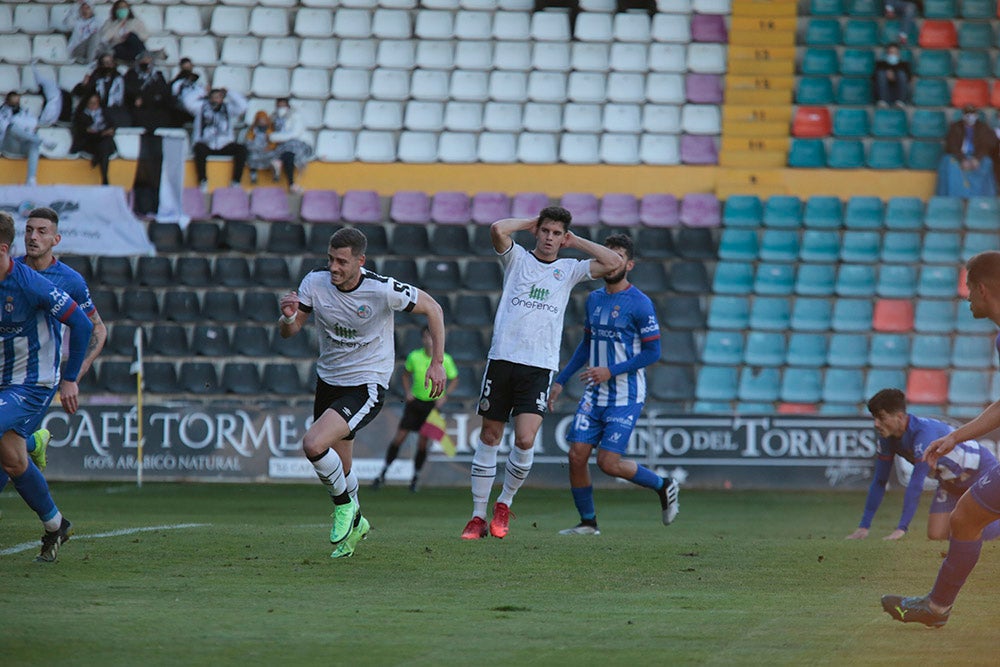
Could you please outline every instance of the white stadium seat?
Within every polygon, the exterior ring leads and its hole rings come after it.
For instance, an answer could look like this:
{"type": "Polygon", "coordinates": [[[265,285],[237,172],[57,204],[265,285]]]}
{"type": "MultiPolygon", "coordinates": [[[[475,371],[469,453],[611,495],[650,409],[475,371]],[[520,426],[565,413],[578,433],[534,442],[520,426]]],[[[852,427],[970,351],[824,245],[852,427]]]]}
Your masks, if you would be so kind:
{"type": "Polygon", "coordinates": [[[491,41],[458,40],[456,44],[455,57],[455,66],[462,69],[479,70],[490,70],[493,66],[493,45],[491,41]]]}
{"type": "Polygon", "coordinates": [[[297,98],[324,100],[328,98],[331,90],[329,70],[325,68],[299,67],[292,71],[290,87],[290,94],[297,98]]]}
{"type": "Polygon", "coordinates": [[[482,132],[479,137],[477,154],[478,160],[484,163],[501,164],[513,163],[517,161],[517,135],[513,133],[482,132]]]}
{"type": "MultiPolygon", "coordinates": [[[[49,29],[51,30],[68,34],[72,32],[72,23],[77,15],[77,11],[78,5],[74,4],[62,3],[64,4],[52,5],[49,11],[49,29]]],[[[14,31],[13,20],[13,15],[8,5],[0,5],[0,34],[6,33],[14,31]]]]}
{"type": "Polygon", "coordinates": [[[409,97],[410,74],[409,70],[377,68],[373,73],[371,83],[371,96],[377,99],[406,101],[409,97]]]}
{"type": "Polygon", "coordinates": [[[479,71],[457,70],[452,72],[449,88],[449,95],[452,99],[462,101],[485,101],[489,98],[488,87],[488,73],[479,71]]]}
{"type": "Polygon", "coordinates": [[[245,7],[237,7],[217,6],[212,12],[210,31],[217,36],[227,36],[231,35],[244,36],[249,33],[250,11],[245,7]]]}
{"type": "Polygon", "coordinates": [[[371,28],[371,12],[361,9],[339,9],[334,16],[334,34],[343,38],[350,38],[363,39],[371,37],[372,33],[371,28]]]}
{"type": "Polygon", "coordinates": [[[543,11],[533,13],[531,21],[531,37],[536,40],[543,41],[568,41],[571,37],[568,13],[543,11]]]}
{"type": "Polygon", "coordinates": [[[646,132],[657,134],[679,134],[681,130],[681,107],[674,105],[643,104],[642,129],[646,132]]]}
{"type": "MultiPolygon", "coordinates": [[[[219,61],[216,37],[205,35],[202,36],[181,36],[179,46],[179,51],[185,57],[191,58],[192,62],[202,65],[210,65],[219,61]]],[[[258,53],[255,47],[251,53],[247,53],[243,59],[229,61],[223,58],[223,62],[227,64],[250,66],[257,65],[260,61],[252,58],[258,53]]],[[[256,38],[243,37],[238,39],[251,41],[256,45],[256,38]]],[[[225,40],[235,39],[231,37],[225,40]]]]}
{"type": "Polygon", "coordinates": [[[400,161],[406,163],[434,163],[437,159],[437,153],[438,135],[433,132],[421,132],[405,131],[400,133],[397,156],[400,161]]]}
{"type": "Polygon", "coordinates": [[[341,39],[338,51],[338,66],[371,69],[375,68],[377,41],[370,39],[341,39]]]}
{"type": "Polygon", "coordinates": [[[686,44],[691,41],[690,22],[688,15],[678,14],[657,14],[653,20],[651,31],[651,36],[653,40],[660,42],[666,42],[686,44]]]}
{"type": "MultiPolygon", "coordinates": [[[[5,4],[0,4],[0,34],[6,34],[15,32],[16,30],[13,19],[13,13],[11,7],[5,4]]],[[[75,10],[75,5],[70,5],[69,7],[75,10]]],[[[51,15],[50,13],[50,25],[52,25],[51,15]]],[[[53,12],[57,7],[59,6],[53,6],[53,12]]]]}
{"type": "Polygon", "coordinates": [[[483,104],[476,102],[465,102],[451,101],[446,104],[444,114],[444,128],[450,131],[461,132],[479,132],[483,126],[483,104]]]}
{"type": "Polygon", "coordinates": [[[459,9],[459,0],[421,0],[421,5],[430,9],[455,11],[459,9]]]}
{"type": "Polygon", "coordinates": [[[452,132],[445,131],[440,134],[438,140],[438,160],[445,163],[474,163],[477,158],[477,137],[474,133],[452,132]]]}
{"type": "Polygon", "coordinates": [[[441,102],[431,102],[412,100],[407,103],[404,118],[404,125],[408,130],[431,132],[440,132],[444,127],[444,114],[445,104],[441,102]]]}
{"type": "Polygon", "coordinates": [[[651,73],[646,76],[646,99],[649,103],[662,104],[683,104],[686,99],[684,87],[684,78],[681,74],[663,73],[651,73]]]}
{"type": "Polygon", "coordinates": [[[710,73],[721,74],[726,72],[726,59],[727,53],[726,46],[722,44],[694,43],[688,46],[687,63],[689,71],[699,73],[710,73]]]}
{"type": "Polygon", "coordinates": [[[257,7],[252,9],[249,23],[250,33],[263,37],[281,37],[289,35],[289,14],[284,8],[276,7],[257,7]]]}
{"type": "Polygon", "coordinates": [[[640,104],[627,104],[609,103],[604,106],[603,113],[603,128],[604,132],[621,133],[638,133],[642,130],[641,125],[642,113],[640,104]]]}
{"type": "Polygon", "coordinates": [[[560,142],[559,157],[560,161],[570,164],[596,164],[599,160],[599,139],[597,134],[586,134],[564,133],[560,142]]]}
{"type": "Polygon", "coordinates": [[[614,18],[614,40],[621,42],[633,42],[648,43],[651,38],[651,23],[649,15],[645,13],[639,13],[627,12],[616,14],[614,18]]]}
{"type": "Polygon", "coordinates": [[[31,40],[29,36],[25,34],[13,34],[5,35],[0,41],[0,62],[15,63],[23,64],[30,62],[32,55],[32,49],[31,40]]]}
{"type": "Polygon", "coordinates": [[[583,12],[577,15],[574,36],[575,39],[585,42],[611,42],[613,35],[612,14],[583,12]]]}
{"type": "Polygon", "coordinates": [[[118,157],[127,160],[137,160],[139,155],[141,137],[143,132],[142,128],[118,128],[115,134],[115,141],[118,157]]]}
{"type": "Polygon", "coordinates": [[[571,47],[569,43],[551,42],[536,42],[533,47],[531,55],[533,69],[566,72],[571,68],[571,47]]]}
{"type": "Polygon", "coordinates": [[[686,46],[678,44],[658,43],[652,43],[649,47],[648,66],[650,71],[675,72],[685,72],[687,68],[686,62],[687,52],[686,46]]]}
{"type": "Polygon", "coordinates": [[[445,101],[449,98],[450,74],[447,70],[418,69],[412,71],[411,80],[411,89],[414,100],[445,101]]]}
{"type": "Polygon", "coordinates": [[[602,108],[600,104],[567,103],[564,108],[562,124],[564,131],[578,133],[599,133],[602,129],[602,108]]]}
{"type": "Polygon", "coordinates": [[[318,129],[323,127],[323,122],[324,102],[320,100],[297,99],[291,102],[292,107],[298,114],[306,128],[313,130],[318,129]]]}
{"type": "Polygon", "coordinates": [[[147,50],[151,52],[161,50],[165,53],[164,60],[167,62],[177,62],[180,56],[178,40],[175,36],[166,34],[155,35],[146,40],[145,45],[147,50]]]}
{"type": "Polygon", "coordinates": [[[452,69],[455,65],[454,58],[455,48],[454,41],[443,41],[419,39],[417,43],[416,62],[417,67],[429,69],[452,69]]]}
{"type": "Polygon", "coordinates": [[[607,84],[607,97],[609,101],[615,102],[638,103],[645,101],[645,75],[635,73],[613,72],[608,75],[607,84]]]}
{"type": "Polygon", "coordinates": [[[33,46],[32,55],[33,59],[49,63],[61,63],[69,61],[66,37],[60,34],[52,35],[36,35],[33,39],[33,46]]]}
{"type": "Polygon", "coordinates": [[[71,90],[82,81],[83,77],[90,72],[90,65],[71,64],[69,65],[63,65],[58,68],[57,75],[57,79],[60,87],[67,90],[71,90]]]}
{"type": "Polygon", "coordinates": [[[12,64],[0,64],[0,94],[5,94],[10,91],[21,89],[20,74],[20,68],[12,64]]]}
{"type": "Polygon", "coordinates": [[[312,8],[316,7],[330,9],[335,9],[341,5],[341,0],[301,0],[301,5],[312,8]]]}
{"type": "Polygon", "coordinates": [[[691,5],[691,0],[656,0],[657,7],[657,11],[663,13],[683,14],[686,15],[690,14],[692,10],[691,5]]]}
{"type": "Polygon", "coordinates": [[[529,102],[524,106],[523,115],[523,128],[532,132],[561,132],[562,128],[563,104],[529,102]]]}
{"type": "Polygon", "coordinates": [[[415,35],[422,40],[448,40],[454,37],[453,25],[453,18],[451,12],[426,9],[418,10],[415,26],[415,35]]]}
{"type": "Polygon", "coordinates": [[[143,22],[151,34],[161,33],[165,31],[164,24],[164,12],[163,8],[154,4],[136,3],[130,7],[134,15],[143,22]]]}
{"type": "Polygon", "coordinates": [[[532,67],[532,49],[530,43],[526,42],[502,41],[497,41],[494,46],[492,67],[496,69],[518,71],[529,71],[532,67]]]}
{"type": "Polygon", "coordinates": [[[598,73],[575,71],[570,73],[567,94],[569,100],[577,102],[592,102],[599,103],[606,100],[606,76],[598,73]]]}
{"type": "Polygon", "coordinates": [[[336,130],[359,130],[362,126],[363,103],[355,100],[342,100],[332,99],[326,102],[323,117],[325,127],[336,130]]]}
{"type": "MultiPolygon", "coordinates": [[[[261,39],[260,48],[260,63],[266,65],[292,67],[300,64],[299,52],[299,40],[295,38],[285,38],[270,37],[261,39]]],[[[302,60],[301,64],[307,66],[315,64],[302,60]]],[[[330,64],[335,64],[335,57],[330,64]]],[[[327,42],[336,40],[327,40],[327,42]]],[[[333,51],[335,52],[335,45],[333,51]]]]}
{"type": "Polygon", "coordinates": [[[597,12],[612,13],[618,10],[617,8],[615,0],[580,0],[580,7],[581,11],[590,12],[597,12]]]}
{"type": "Polygon", "coordinates": [[[47,33],[49,30],[49,8],[44,5],[38,4],[19,4],[14,8],[13,17],[14,26],[19,33],[38,34],[47,33]]]}
{"type": "Polygon", "coordinates": [[[326,162],[353,162],[355,158],[355,133],[350,131],[330,130],[321,130],[317,137],[316,154],[319,159],[326,162]]]}
{"type": "Polygon", "coordinates": [[[690,134],[699,134],[716,135],[721,133],[721,116],[720,107],[716,105],[694,104],[688,104],[683,107],[681,115],[681,123],[683,131],[690,134]]]}
{"type": "Polygon", "coordinates": [[[303,37],[328,38],[333,35],[334,25],[333,13],[325,9],[307,8],[301,8],[296,13],[294,27],[294,34],[303,37]]]}
{"type": "Polygon", "coordinates": [[[381,67],[404,69],[412,69],[416,64],[416,41],[408,39],[388,39],[379,41],[376,57],[376,64],[381,67]]]}
{"type": "Polygon", "coordinates": [[[217,88],[224,88],[235,90],[244,95],[249,93],[251,85],[251,70],[245,67],[224,65],[215,68],[212,78],[212,87],[217,88]]]}
{"type": "Polygon", "coordinates": [[[373,14],[372,29],[373,35],[380,39],[410,39],[413,31],[409,12],[404,10],[378,9],[373,14]]]}
{"type": "Polygon", "coordinates": [[[496,0],[460,0],[459,5],[461,9],[468,9],[480,11],[496,11],[496,0]]]}
{"type": "Polygon", "coordinates": [[[527,98],[527,73],[497,70],[491,73],[489,79],[489,96],[493,101],[523,103],[527,98]]]}
{"type": "Polygon", "coordinates": [[[532,11],[534,6],[534,0],[497,0],[497,6],[500,10],[513,11],[532,11]]]}
{"type": "Polygon", "coordinates": [[[459,10],[455,16],[454,29],[455,36],[460,40],[487,40],[492,38],[491,12],[469,11],[459,10]]]}
{"type": "Polygon", "coordinates": [[[567,73],[561,72],[532,71],[528,80],[527,96],[531,100],[537,102],[547,102],[564,103],[567,98],[567,73]]]}
{"type": "Polygon", "coordinates": [[[365,129],[396,131],[401,130],[403,126],[403,103],[394,101],[369,100],[364,107],[362,119],[362,123],[365,129]]]}
{"type": "Polygon", "coordinates": [[[493,37],[498,40],[521,41],[528,41],[531,37],[531,28],[530,15],[523,12],[499,11],[494,14],[493,27],[493,37]]]}
{"type": "Polygon", "coordinates": [[[616,42],[611,46],[610,69],[614,71],[638,72],[645,73],[649,68],[647,59],[649,50],[646,44],[616,42]]]}
{"type": "Polygon", "coordinates": [[[336,68],[333,73],[331,93],[335,99],[347,99],[364,100],[369,97],[371,75],[368,70],[348,68],[336,68]]]}
{"type": "MultiPolygon", "coordinates": [[[[289,41],[296,45],[295,57],[293,59],[293,64],[297,63],[304,66],[332,68],[338,65],[338,40],[331,38],[322,39],[316,38],[302,38],[300,45],[297,38],[290,38],[289,41]]],[[[268,45],[266,38],[263,44],[268,45]]],[[[283,56],[286,51],[282,50],[283,56]]]]}
{"type": "Polygon", "coordinates": [[[377,6],[390,9],[415,9],[418,4],[418,0],[377,0],[377,6]]]}
{"type": "Polygon", "coordinates": [[[558,135],[550,133],[523,132],[518,136],[517,157],[519,162],[530,164],[551,164],[558,161],[558,135]]]}
{"type": "Polygon", "coordinates": [[[38,134],[44,143],[40,148],[40,154],[48,159],[74,159],[78,156],[69,152],[73,141],[71,132],[68,128],[60,127],[47,127],[38,129],[38,134]]]}
{"type": "Polygon", "coordinates": [[[504,102],[487,102],[484,109],[482,124],[485,129],[494,132],[519,132],[522,127],[522,109],[520,104],[504,102]]]}
{"type": "Polygon", "coordinates": [[[572,46],[572,69],[579,71],[607,72],[610,66],[610,49],[608,43],[592,43],[574,42],[572,46]]]}
{"type": "Polygon", "coordinates": [[[718,14],[727,15],[731,13],[732,9],[731,4],[731,0],[693,0],[692,8],[695,12],[703,14],[718,14]]]}
{"type": "MultiPolygon", "coordinates": [[[[224,38],[222,45],[221,61],[226,64],[252,66],[260,64],[267,65],[271,64],[262,61],[260,50],[260,40],[254,37],[242,37],[232,36],[224,38]]],[[[181,51],[196,62],[213,62],[191,56],[188,46],[187,38],[181,38],[181,51]]]]}
{"type": "Polygon", "coordinates": [[[623,134],[607,133],[602,135],[599,154],[602,162],[608,164],[618,164],[623,165],[639,163],[639,136],[635,134],[623,134]]]}
{"type": "Polygon", "coordinates": [[[642,135],[640,142],[640,159],[644,164],[661,165],[675,165],[680,164],[679,136],[673,135],[647,134],[642,135]]]}

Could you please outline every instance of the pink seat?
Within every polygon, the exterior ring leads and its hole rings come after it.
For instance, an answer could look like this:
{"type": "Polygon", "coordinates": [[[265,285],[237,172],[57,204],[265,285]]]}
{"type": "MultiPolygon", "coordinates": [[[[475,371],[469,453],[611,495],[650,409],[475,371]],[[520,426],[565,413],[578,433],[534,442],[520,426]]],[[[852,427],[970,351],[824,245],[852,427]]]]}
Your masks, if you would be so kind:
{"type": "Polygon", "coordinates": [[[267,221],[279,221],[286,222],[292,219],[287,193],[283,187],[258,187],[251,192],[250,201],[251,214],[256,218],[267,221]]]}
{"type": "Polygon", "coordinates": [[[689,73],[686,77],[685,81],[686,97],[688,102],[703,104],[721,104],[723,100],[723,89],[722,76],[715,74],[689,73]]]}
{"type": "Polygon", "coordinates": [[[621,193],[608,193],[601,199],[600,208],[600,221],[608,226],[625,227],[639,225],[639,204],[637,199],[634,195],[621,193]]]}
{"type": "Polygon", "coordinates": [[[594,195],[589,193],[565,193],[561,199],[560,205],[570,211],[573,225],[580,227],[591,226],[596,226],[599,222],[598,212],[599,208],[598,198],[594,195]]]}
{"type": "Polygon", "coordinates": [[[549,197],[543,193],[535,192],[530,192],[526,193],[519,193],[514,196],[512,204],[512,211],[511,215],[516,218],[531,218],[537,216],[542,209],[550,205],[549,197]]]}
{"type": "Polygon", "coordinates": [[[382,211],[378,193],[373,190],[349,190],[344,194],[341,209],[341,214],[344,220],[353,223],[373,223],[382,221],[382,211]]]}
{"type": "Polygon", "coordinates": [[[648,227],[675,227],[679,225],[678,203],[674,195],[657,193],[644,195],[641,201],[639,212],[640,223],[648,227]]]}
{"type": "Polygon", "coordinates": [[[466,224],[471,220],[470,199],[464,192],[439,192],[432,196],[430,216],[433,222],[441,224],[466,224]]]}
{"type": "Polygon", "coordinates": [[[715,195],[710,193],[693,193],[685,196],[682,202],[680,212],[680,222],[684,225],[690,227],[718,227],[721,222],[721,207],[719,201],[715,195]]]}
{"type": "Polygon", "coordinates": [[[313,223],[333,223],[340,221],[340,198],[336,191],[328,190],[306,190],[302,197],[300,216],[305,221],[313,223]]]}
{"type": "Polygon", "coordinates": [[[690,26],[691,37],[693,42],[724,43],[728,41],[728,35],[723,16],[715,14],[694,14],[691,19],[690,26]]]}
{"type": "Polygon", "coordinates": [[[197,187],[186,187],[182,193],[182,209],[185,215],[194,220],[204,220],[210,218],[203,193],[197,187]]]}
{"type": "Polygon", "coordinates": [[[427,194],[421,191],[399,191],[394,193],[391,199],[389,216],[391,220],[398,223],[417,224],[425,224],[430,222],[430,199],[427,194]]]}
{"type": "Polygon", "coordinates": [[[228,220],[247,220],[251,219],[248,194],[241,188],[236,186],[215,189],[212,195],[211,216],[228,220]]]}
{"type": "Polygon", "coordinates": [[[471,218],[476,224],[491,224],[498,220],[511,217],[511,200],[506,194],[495,192],[481,192],[474,195],[472,199],[471,218]]]}
{"type": "Polygon", "coordinates": [[[709,136],[691,135],[683,135],[681,138],[680,150],[682,163],[694,165],[714,165],[718,164],[718,148],[713,137],[709,136]]]}

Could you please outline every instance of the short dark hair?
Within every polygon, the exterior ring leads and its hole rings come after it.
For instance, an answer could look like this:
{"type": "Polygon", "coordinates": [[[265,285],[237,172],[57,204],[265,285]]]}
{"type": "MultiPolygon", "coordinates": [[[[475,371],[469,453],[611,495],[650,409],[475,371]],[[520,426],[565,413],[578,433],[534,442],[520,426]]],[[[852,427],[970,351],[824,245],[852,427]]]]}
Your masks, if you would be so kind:
{"type": "Polygon", "coordinates": [[[557,206],[550,206],[541,210],[538,215],[538,224],[540,225],[544,220],[549,220],[563,224],[564,231],[568,230],[572,220],[572,215],[567,209],[557,206]]]}
{"type": "Polygon", "coordinates": [[[11,91],[6,94],[5,99],[5,103],[10,103],[11,99],[16,96],[16,97],[20,97],[20,93],[16,91],[11,91]]]}
{"type": "Polygon", "coordinates": [[[27,219],[38,218],[48,220],[58,227],[59,221],[59,216],[57,212],[51,208],[47,207],[38,207],[30,210],[26,217],[27,219]]]}
{"type": "Polygon", "coordinates": [[[616,233],[607,237],[604,242],[605,246],[612,249],[621,249],[625,251],[627,260],[634,260],[634,244],[630,235],[623,233],[616,233]]]}
{"type": "Polygon", "coordinates": [[[967,282],[992,286],[1000,285],[1000,251],[991,251],[979,252],[967,261],[966,265],[967,273],[967,282]]]}
{"type": "Polygon", "coordinates": [[[193,64],[193,61],[188,57],[182,57],[179,61],[179,65],[189,64],[193,64]]]}
{"type": "Polygon", "coordinates": [[[896,388],[887,388],[879,391],[868,400],[867,407],[872,416],[877,416],[882,413],[905,413],[907,408],[906,399],[904,392],[896,388]]]}
{"type": "Polygon", "coordinates": [[[0,211],[0,244],[7,244],[9,246],[13,244],[14,236],[14,219],[10,214],[4,211],[0,211]]]}
{"type": "Polygon", "coordinates": [[[276,98],[275,103],[276,105],[280,103],[284,103],[289,105],[290,107],[290,98],[286,97],[278,97],[280,98],[276,98]]]}
{"type": "Polygon", "coordinates": [[[350,248],[353,256],[358,257],[366,253],[367,245],[367,238],[362,232],[354,228],[347,227],[337,230],[330,238],[329,246],[332,250],[346,247],[350,248]]]}

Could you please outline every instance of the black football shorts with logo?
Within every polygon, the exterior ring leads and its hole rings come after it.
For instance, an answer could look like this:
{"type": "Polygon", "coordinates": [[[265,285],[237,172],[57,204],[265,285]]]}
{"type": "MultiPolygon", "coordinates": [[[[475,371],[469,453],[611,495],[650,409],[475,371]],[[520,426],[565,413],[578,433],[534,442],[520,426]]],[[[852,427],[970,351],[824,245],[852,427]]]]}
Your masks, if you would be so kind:
{"type": "Polygon", "coordinates": [[[485,370],[477,414],[495,421],[506,422],[510,416],[526,413],[544,415],[547,409],[548,392],[552,377],[552,370],[500,360],[489,359],[485,370]]]}
{"type": "Polygon", "coordinates": [[[343,387],[329,385],[317,376],[314,406],[314,419],[318,420],[328,409],[336,411],[347,423],[351,433],[344,439],[353,440],[356,432],[373,420],[380,411],[384,403],[385,388],[373,383],[365,385],[343,387]]]}

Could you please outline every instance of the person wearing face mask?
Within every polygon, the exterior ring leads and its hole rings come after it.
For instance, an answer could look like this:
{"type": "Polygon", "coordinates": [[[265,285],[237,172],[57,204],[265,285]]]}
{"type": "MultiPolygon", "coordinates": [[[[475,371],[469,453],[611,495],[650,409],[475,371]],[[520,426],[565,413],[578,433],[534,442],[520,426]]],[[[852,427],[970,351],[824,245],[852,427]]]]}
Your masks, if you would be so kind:
{"type": "Polygon", "coordinates": [[[291,107],[287,98],[279,98],[276,102],[275,116],[273,120],[273,129],[268,137],[276,146],[272,158],[272,164],[274,180],[278,180],[281,170],[284,171],[290,192],[301,193],[303,188],[295,182],[296,168],[300,174],[313,154],[313,149],[305,140],[305,128],[298,115],[291,107]]]}
{"type": "Polygon", "coordinates": [[[239,186],[247,157],[247,148],[235,140],[235,129],[238,121],[247,108],[246,99],[235,91],[228,91],[224,89],[211,89],[207,100],[202,105],[195,117],[192,135],[194,160],[200,188],[205,193],[208,189],[206,164],[208,155],[227,155],[233,157],[233,163],[231,185],[239,186]]]}
{"type": "Polygon", "coordinates": [[[94,12],[92,6],[89,2],[84,1],[79,3],[76,16],[71,19],[72,31],[67,46],[67,53],[77,63],[87,63],[95,60],[99,51],[101,43],[100,31],[101,27],[100,21],[94,12]]]}
{"type": "Polygon", "coordinates": [[[962,110],[962,117],[950,125],[945,140],[945,152],[938,171],[937,195],[967,198],[977,196],[986,196],[991,197],[996,195],[996,179],[994,173],[994,158],[997,154],[998,138],[987,122],[980,118],[978,110],[974,105],[966,105],[962,110]]]}
{"type": "Polygon", "coordinates": [[[21,106],[21,97],[19,93],[12,91],[7,94],[3,105],[0,105],[0,151],[9,155],[24,155],[27,159],[26,185],[37,185],[37,170],[40,151],[43,141],[37,132],[38,120],[31,114],[29,110],[21,106]]]}
{"type": "Polygon", "coordinates": [[[911,79],[911,74],[909,64],[902,61],[899,46],[894,44],[887,47],[883,59],[877,61],[874,74],[876,101],[878,105],[884,107],[891,104],[901,107],[909,100],[909,83],[911,79]]]}
{"type": "Polygon", "coordinates": [[[100,38],[105,49],[112,51],[116,59],[125,63],[132,63],[139,54],[146,51],[145,42],[150,36],[149,30],[141,20],[135,16],[126,0],[117,0],[112,6],[110,16],[101,29],[100,38]]]}
{"type": "Polygon", "coordinates": [[[92,93],[96,92],[100,96],[102,107],[106,109],[112,124],[116,127],[129,127],[133,124],[131,111],[126,104],[125,93],[125,80],[116,68],[114,55],[109,52],[101,55],[98,60],[93,71],[85,75],[79,84],[73,88],[72,95],[85,100],[92,93]]]}
{"type": "Polygon", "coordinates": [[[173,99],[173,123],[175,127],[181,127],[193,121],[207,94],[207,88],[200,80],[200,75],[194,71],[193,63],[190,58],[184,57],[179,62],[178,74],[170,81],[171,94],[173,99]]]}
{"type": "Polygon", "coordinates": [[[83,152],[90,156],[91,166],[100,168],[102,185],[109,185],[108,174],[110,156],[118,150],[114,141],[115,129],[101,105],[100,98],[95,92],[88,97],[82,101],[74,114],[72,131],[73,139],[72,152],[83,152]]]}
{"type": "Polygon", "coordinates": [[[144,52],[137,57],[133,67],[124,76],[126,103],[131,109],[135,125],[145,128],[148,133],[170,125],[172,101],[170,89],[161,71],[154,67],[152,53],[144,52]]]}
{"type": "Polygon", "coordinates": [[[898,36],[900,43],[906,44],[914,30],[918,13],[918,4],[923,4],[917,0],[885,0],[884,5],[885,16],[890,19],[899,18],[899,31],[898,36]]]}
{"type": "Polygon", "coordinates": [[[258,170],[267,169],[271,166],[271,159],[274,154],[275,144],[270,141],[269,136],[274,127],[270,117],[264,110],[258,110],[255,115],[253,121],[244,134],[243,142],[246,147],[248,155],[247,160],[251,184],[257,184],[258,170]]]}

